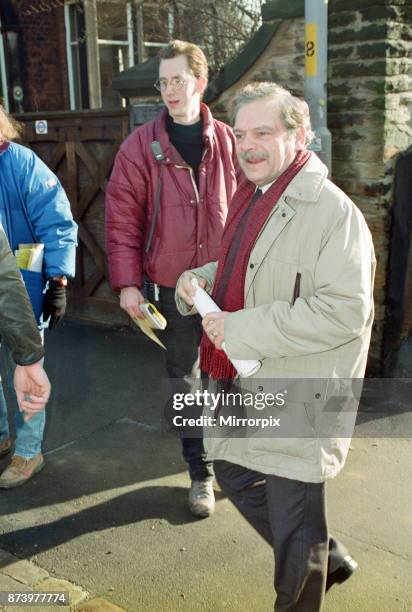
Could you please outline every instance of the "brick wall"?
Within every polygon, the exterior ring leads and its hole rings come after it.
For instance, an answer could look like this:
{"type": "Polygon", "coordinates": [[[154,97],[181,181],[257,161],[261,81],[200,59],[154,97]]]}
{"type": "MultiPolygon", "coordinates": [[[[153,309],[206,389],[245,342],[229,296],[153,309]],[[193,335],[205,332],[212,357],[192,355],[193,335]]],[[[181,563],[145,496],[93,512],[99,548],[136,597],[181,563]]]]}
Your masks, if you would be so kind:
{"type": "Polygon", "coordinates": [[[67,65],[65,43],[64,11],[63,7],[39,11],[30,10],[19,2],[15,2],[17,14],[19,16],[24,69],[24,94],[23,107],[26,112],[64,110],[69,108],[68,85],[67,65]]]}

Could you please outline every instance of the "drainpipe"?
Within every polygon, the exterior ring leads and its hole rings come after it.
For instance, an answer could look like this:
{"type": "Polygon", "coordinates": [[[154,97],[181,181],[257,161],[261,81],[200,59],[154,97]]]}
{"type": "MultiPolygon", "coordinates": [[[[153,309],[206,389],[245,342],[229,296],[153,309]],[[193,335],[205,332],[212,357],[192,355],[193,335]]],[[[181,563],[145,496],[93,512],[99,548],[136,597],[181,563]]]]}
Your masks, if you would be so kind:
{"type": "Polygon", "coordinates": [[[328,0],[305,0],[305,72],[304,95],[309,106],[312,126],[315,135],[315,139],[309,148],[316,153],[328,168],[330,177],[332,169],[331,142],[331,134],[327,127],[327,95],[326,91],[327,81],[327,64],[328,0]]]}

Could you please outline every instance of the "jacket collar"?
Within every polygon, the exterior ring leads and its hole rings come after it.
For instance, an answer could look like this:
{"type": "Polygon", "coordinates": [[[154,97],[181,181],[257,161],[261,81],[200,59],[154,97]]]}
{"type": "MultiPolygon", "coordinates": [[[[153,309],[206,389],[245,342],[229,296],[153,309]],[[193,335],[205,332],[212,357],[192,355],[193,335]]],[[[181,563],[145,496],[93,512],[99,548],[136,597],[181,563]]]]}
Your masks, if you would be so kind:
{"type": "Polygon", "coordinates": [[[327,168],[315,153],[311,152],[311,156],[305,165],[289,184],[286,189],[283,195],[284,198],[290,197],[299,200],[310,202],[315,202],[319,199],[319,195],[328,173],[327,168]]]}
{"type": "MultiPolygon", "coordinates": [[[[155,118],[154,131],[156,139],[159,141],[164,155],[170,158],[169,161],[178,162],[182,162],[182,161],[176,150],[170,142],[167,130],[166,123],[168,112],[165,107],[155,118]]],[[[214,131],[214,126],[212,113],[205,103],[201,103],[200,108],[203,124],[203,142],[205,146],[213,139],[214,131]]]]}

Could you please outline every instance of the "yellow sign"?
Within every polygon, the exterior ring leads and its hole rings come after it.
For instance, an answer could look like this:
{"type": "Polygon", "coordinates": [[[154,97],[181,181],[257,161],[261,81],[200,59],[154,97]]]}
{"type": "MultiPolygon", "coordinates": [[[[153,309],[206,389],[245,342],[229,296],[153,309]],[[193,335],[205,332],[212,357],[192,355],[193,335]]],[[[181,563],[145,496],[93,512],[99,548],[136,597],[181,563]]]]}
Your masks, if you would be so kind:
{"type": "Polygon", "coordinates": [[[311,77],[317,76],[317,57],[318,53],[317,44],[317,24],[312,22],[313,23],[307,23],[305,29],[305,72],[306,76],[311,77]]]}

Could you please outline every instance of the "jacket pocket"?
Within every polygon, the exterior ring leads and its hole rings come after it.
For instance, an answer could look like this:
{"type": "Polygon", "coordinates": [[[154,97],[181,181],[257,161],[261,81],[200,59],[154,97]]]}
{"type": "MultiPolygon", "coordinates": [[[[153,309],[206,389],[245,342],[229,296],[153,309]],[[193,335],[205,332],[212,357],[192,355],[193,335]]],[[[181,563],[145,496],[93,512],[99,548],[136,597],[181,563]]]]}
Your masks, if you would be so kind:
{"type": "Polygon", "coordinates": [[[45,282],[44,281],[44,276],[42,272],[36,272],[29,270],[19,268],[28,293],[36,320],[39,322],[43,307],[44,293],[45,282]]]}
{"type": "Polygon", "coordinates": [[[313,402],[304,402],[303,405],[306,417],[306,420],[307,424],[310,428],[315,436],[317,435],[316,430],[316,412],[317,408],[314,406],[313,402]]]}
{"type": "Polygon", "coordinates": [[[297,284],[297,279],[299,272],[299,268],[297,263],[268,258],[267,262],[263,264],[258,273],[260,277],[256,277],[254,283],[256,286],[256,297],[258,302],[265,303],[269,300],[277,300],[286,301],[292,305],[292,299],[296,291],[300,290],[300,276],[297,284]]]}
{"type": "Polygon", "coordinates": [[[259,462],[266,462],[272,466],[276,456],[285,456],[296,459],[302,459],[308,462],[315,462],[316,440],[316,433],[313,424],[313,418],[304,402],[287,401],[284,407],[275,409],[271,407],[263,416],[267,417],[271,415],[279,419],[279,424],[277,428],[263,430],[254,435],[250,442],[250,452],[260,456],[259,462]]]}
{"type": "Polygon", "coordinates": [[[299,272],[297,272],[295,282],[293,294],[292,299],[292,305],[294,304],[296,300],[300,295],[300,289],[301,277],[301,273],[299,272]]]}

